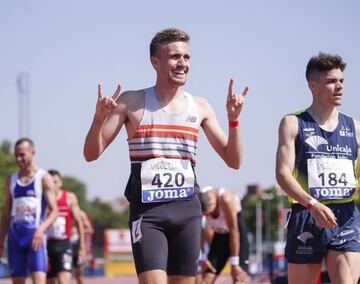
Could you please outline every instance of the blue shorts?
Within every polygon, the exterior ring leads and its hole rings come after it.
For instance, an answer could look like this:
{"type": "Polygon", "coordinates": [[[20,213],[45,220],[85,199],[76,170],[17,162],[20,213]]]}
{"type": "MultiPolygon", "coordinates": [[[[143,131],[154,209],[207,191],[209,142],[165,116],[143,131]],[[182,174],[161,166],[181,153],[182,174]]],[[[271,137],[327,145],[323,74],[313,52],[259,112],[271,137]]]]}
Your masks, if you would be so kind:
{"type": "Polygon", "coordinates": [[[319,264],[323,259],[327,250],[329,249],[337,251],[352,252],[360,252],[360,214],[354,202],[347,202],[349,203],[331,204],[327,205],[333,212],[337,219],[337,226],[333,228],[320,228],[315,222],[309,210],[298,204],[292,205],[292,209],[288,227],[286,248],[285,249],[285,255],[289,263],[302,264],[319,264]]]}
{"type": "Polygon", "coordinates": [[[184,200],[171,202],[155,203],[142,203],[130,202],[130,212],[129,225],[131,233],[132,245],[133,253],[137,274],[154,269],[159,269],[167,272],[168,275],[182,275],[195,276],[197,273],[200,249],[201,222],[202,214],[199,200],[196,196],[188,200],[184,200]]]}
{"type": "Polygon", "coordinates": [[[34,229],[28,229],[14,230],[10,229],[8,239],[8,259],[11,277],[27,277],[28,273],[37,272],[42,272],[46,273],[47,269],[47,264],[46,257],[47,259],[46,245],[45,240],[43,245],[36,251],[31,248],[32,237],[35,231],[34,229]]]}

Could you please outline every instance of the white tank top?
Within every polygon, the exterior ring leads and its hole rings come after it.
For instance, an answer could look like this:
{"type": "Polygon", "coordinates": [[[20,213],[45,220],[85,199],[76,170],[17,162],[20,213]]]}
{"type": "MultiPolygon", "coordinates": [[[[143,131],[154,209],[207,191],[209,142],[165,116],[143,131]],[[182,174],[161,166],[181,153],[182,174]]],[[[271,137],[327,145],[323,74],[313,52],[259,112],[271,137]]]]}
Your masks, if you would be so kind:
{"type": "Polygon", "coordinates": [[[45,201],[43,197],[42,182],[43,177],[46,173],[46,171],[42,169],[38,169],[33,178],[28,183],[24,184],[20,181],[19,176],[19,172],[16,172],[11,175],[10,184],[10,193],[12,197],[11,220],[11,224],[21,224],[29,228],[37,228],[42,221],[45,215],[45,209],[46,205],[45,201]]]}
{"type": "MultiPolygon", "coordinates": [[[[227,224],[224,212],[222,208],[223,207],[219,207],[219,214],[217,218],[213,218],[211,215],[207,216],[207,226],[211,229],[218,233],[222,234],[226,234],[229,233],[229,228],[227,224]]],[[[236,205],[236,211],[237,213],[241,211],[240,200],[238,196],[236,195],[234,201],[236,205]]],[[[221,188],[218,190],[217,201],[219,205],[217,206],[220,206],[220,199],[226,190],[225,188],[221,188]]]]}
{"type": "Polygon", "coordinates": [[[160,157],[184,159],[189,160],[195,164],[196,160],[196,151],[199,133],[200,120],[196,104],[192,96],[188,93],[184,92],[186,99],[186,108],[180,113],[168,113],[163,110],[155,94],[154,87],[145,89],[145,107],[143,117],[133,137],[128,139],[129,153],[131,163],[140,163],[149,159],[160,157]]]}

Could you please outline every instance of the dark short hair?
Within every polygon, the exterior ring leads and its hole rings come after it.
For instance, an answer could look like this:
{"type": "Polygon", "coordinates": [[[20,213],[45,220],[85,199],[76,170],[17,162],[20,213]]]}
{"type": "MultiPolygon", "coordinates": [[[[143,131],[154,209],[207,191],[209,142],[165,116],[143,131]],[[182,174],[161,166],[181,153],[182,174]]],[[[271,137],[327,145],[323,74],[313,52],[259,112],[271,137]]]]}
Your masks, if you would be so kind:
{"type": "Polygon", "coordinates": [[[61,175],[59,171],[54,169],[50,169],[49,168],[48,173],[53,176],[57,175],[57,176],[61,177],[61,175]]]}
{"type": "Polygon", "coordinates": [[[209,192],[200,192],[199,191],[198,196],[201,206],[202,212],[206,212],[209,208],[209,207],[211,204],[211,199],[208,193],[209,192]]]}
{"type": "Polygon", "coordinates": [[[344,71],[346,64],[343,60],[341,56],[337,55],[325,54],[327,53],[320,52],[317,56],[313,56],[309,61],[306,68],[306,77],[307,81],[313,80],[313,75],[316,73],[321,73],[329,71],[333,69],[339,69],[342,71],[344,71]]]}
{"type": "Polygon", "coordinates": [[[162,44],[181,41],[179,42],[189,42],[190,40],[190,36],[185,32],[177,28],[169,28],[161,31],[156,34],[153,38],[150,44],[150,56],[155,56],[157,55],[158,47],[162,44]]]}
{"type": "Polygon", "coordinates": [[[28,143],[30,147],[34,148],[35,147],[34,143],[30,138],[24,137],[19,139],[18,139],[15,144],[15,148],[16,147],[24,143],[28,143]]]}

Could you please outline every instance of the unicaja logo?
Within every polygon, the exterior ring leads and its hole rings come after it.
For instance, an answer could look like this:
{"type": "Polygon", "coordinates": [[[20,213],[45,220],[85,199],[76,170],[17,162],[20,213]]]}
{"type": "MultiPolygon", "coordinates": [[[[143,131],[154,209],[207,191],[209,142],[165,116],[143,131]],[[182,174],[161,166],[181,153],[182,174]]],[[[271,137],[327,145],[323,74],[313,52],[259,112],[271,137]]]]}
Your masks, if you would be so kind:
{"type": "Polygon", "coordinates": [[[311,239],[315,237],[309,232],[305,232],[301,234],[296,238],[298,239],[305,244],[307,243],[305,242],[309,239],[311,239]]]}
{"type": "Polygon", "coordinates": [[[315,135],[313,135],[305,140],[305,142],[309,145],[316,151],[318,151],[318,147],[321,145],[327,145],[328,143],[323,137],[315,135]]]}

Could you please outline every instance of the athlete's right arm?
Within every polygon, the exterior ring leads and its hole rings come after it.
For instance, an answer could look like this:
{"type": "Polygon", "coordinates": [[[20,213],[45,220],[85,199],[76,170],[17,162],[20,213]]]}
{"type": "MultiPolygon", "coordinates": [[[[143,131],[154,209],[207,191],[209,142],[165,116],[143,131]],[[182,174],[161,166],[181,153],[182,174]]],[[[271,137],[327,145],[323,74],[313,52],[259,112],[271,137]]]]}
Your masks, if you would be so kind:
{"type": "MultiPolygon", "coordinates": [[[[293,115],[287,115],[281,121],[279,129],[279,138],[276,159],[276,179],[281,188],[292,198],[304,206],[306,206],[312,198],[301,186],[293,176],[292,174],[295,163],[295,142],[298,130],[298,125],[297,118],[293,115]]],[[[318,201],[311,210],[311,213],[318,225],[322,227],[331,227],[336,226],[336,218],[329,208],[318,201]]]]}
{"type": "Polygon", "coordinates": [[[125,104],[121,102],[121,97],[119,97],[121,89],[121,85],[118,86],[112,97],[104,97],[102,94],[102,88],[100,83],[98,86],[98,98],[95,112],[92,124],[86,138],[84,148],[84,156],[87,161],[91,161],[96,160],[113,140],[119,132],[122,126],[125,122],[127,118],[125,108],[125,104]]]}
{"type": "Polygon", "coordinates": [[[6,181],[5,186],[5,203],[2,212],[1,222],[0,231],[0,256],[2,255],[4,247],[4,244],[5,238],[8,232],[10,221],[10,217],[12,202],[10,192],[10,176],[9,176],[6,181]]]}
{"type": "Polygon", "coordinates": [[[33,236],[32,241],[32,249],[37,250],[43,245],[43,237],[46,231],[49,227],[56,219],[58,216],[58,209],[57,202],[55,194],[55,185],[52,176],[46,172],[42,179],[42,189],[44,197],[46,201],[46,206],[48,212],[45,219],[37,228],[33,236]]]}

